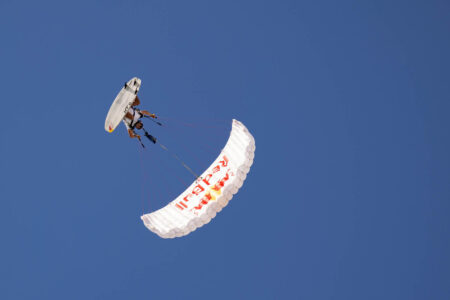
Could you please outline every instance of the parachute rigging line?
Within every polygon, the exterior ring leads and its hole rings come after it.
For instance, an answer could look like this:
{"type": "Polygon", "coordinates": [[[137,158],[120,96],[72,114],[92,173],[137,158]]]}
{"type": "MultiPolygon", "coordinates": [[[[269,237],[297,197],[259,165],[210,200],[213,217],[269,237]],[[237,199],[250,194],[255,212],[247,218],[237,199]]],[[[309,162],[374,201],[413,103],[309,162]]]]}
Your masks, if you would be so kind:
{"type": "Polygon", "coordinates": [[[137,138],[137,139],[143,148],[145,149],[145,146],[142,142],[140,137],[137,138]]]}
{"type": "Polygon", "coordinates": [[[159,142],[158,143],[162,149],[166,151],[170,154],[181,163],[183,167],[187,170],[197,179],[200,177],[188,166],[175,154],[168,150],[168,148],[164,146],[164,145],[159,142]]]}
{"type": "MultiPolygon", "coordinates": [[[[179,161],[185,169],[189,171],[197,180],[199,177],[190,167],[179,158],[176,154],[169,151],[167,147],[165,146],[155,139],[153,140],[149,137],[151,137],[145,129],[143,129],[145,133],[145,136],[149,138],[152,142],[156,144],[158,142],[158,143],[162,149],[168,152],[173,157],[179,161]]],[[[145,147],[140,138],[138,138],[139,141],[142,147],[145,148],[145,147]]]]}
{"type": "Polygon", "coordinates": [[[151,120],[160,126],[164,126],[163,125],[162,123],[155,120],[153,118],[146,115],[144,115],[142,116],[151,120]]]}
{"type": "MultiPolygon", "coordinates": [[[[165,129],[175,135],[184,135],[187,131],[187,130],[199,128],[213,129],[215,134],[216,133],[219,133],[219,131],[217,128],[213,128],[206,126],[201,125],[197,125],[191,126],[186,123],[182,121],[178,121],[179,124],[176,124],[176,122],[170,122],[162,127],[166,128],[165,129]]],[[[213,148],[207,143],[201,143],[198,148],[209,155],[213,156],[217,156],[217,148],[213,148]]],[[[189,152],[199,165],[202,165],[201,160],[198,156],[198,154],[196,154],[187,148],[182,144],[184,151],[189,152]]],[[[217,136],[216,134],[213,136],[217,136]]]]}
{"type": "Polygon", "coordinates": [[[143,149],[139,149],[141,170],[141,174],[144,176],[141,176],[141,200],[142,210],[144,214],[144,178],[145,176],[145,181],[147,181],[147,174],[144,169],[143,151],[144,151],[143,149]]]}

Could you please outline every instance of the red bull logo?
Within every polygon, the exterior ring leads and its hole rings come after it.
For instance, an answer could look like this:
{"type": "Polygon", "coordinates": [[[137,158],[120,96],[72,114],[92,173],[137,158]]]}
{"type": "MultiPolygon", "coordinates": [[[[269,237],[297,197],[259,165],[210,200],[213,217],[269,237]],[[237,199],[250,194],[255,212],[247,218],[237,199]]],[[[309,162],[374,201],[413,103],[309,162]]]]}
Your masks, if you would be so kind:
{"type": "Polygon", "coordinates": [[[228,167],[224,176],[217,180],[215,184],[211,184],[211,180],[214,175],[222,170],[227,167],[229,161],[226,155],[224,155],[219,163],[211,169],[210,173],[203,177],[198,179],[196,185],[184,196],[182,200],[178,201],[175,205],[178,209],[183,210],[189,207],[189,202],[195,198],[200,198],[197,203],[193,204],[195,206],[190,210],[197,214],[200,210],[210,202],[215,200],[222,194],[222,189],[227,181],[231,178],[229,177],[234,175],[228,167]]]}

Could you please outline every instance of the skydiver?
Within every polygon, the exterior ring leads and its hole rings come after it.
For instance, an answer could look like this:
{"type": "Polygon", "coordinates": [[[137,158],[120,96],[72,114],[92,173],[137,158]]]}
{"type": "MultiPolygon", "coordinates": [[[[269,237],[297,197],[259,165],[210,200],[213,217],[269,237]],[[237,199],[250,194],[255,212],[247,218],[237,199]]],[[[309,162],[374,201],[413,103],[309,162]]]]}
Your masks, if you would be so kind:
{"type": "Polygon", "coordinates": [[[143,128],[143,124],[140,120],[143,116],[155,119],[158,117],[145,110],[141,110],[135,107],[141,103],[137,95],[135,100],[124,117],[123,121],[128,131],[130,138],[138,138],[140,141],[140,136],[134,132],[134,129],[143,130],[145,134],[144,134],[148,139],[154,143],[156,143],[156,138],[151,135],[143,128]]]}

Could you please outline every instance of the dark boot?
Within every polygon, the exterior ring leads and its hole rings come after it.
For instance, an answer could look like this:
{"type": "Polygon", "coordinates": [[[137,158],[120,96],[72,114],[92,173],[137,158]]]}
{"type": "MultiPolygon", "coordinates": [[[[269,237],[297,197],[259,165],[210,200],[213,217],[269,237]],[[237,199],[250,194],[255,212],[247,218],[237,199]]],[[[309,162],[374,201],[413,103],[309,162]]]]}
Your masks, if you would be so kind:
{"type": "Polygon", "coordinates": [[[145,136],[151,141],[155,144],[156,144],[156,140],[157,142],[156,138],[146,132],[145,131],[145,136]]]}

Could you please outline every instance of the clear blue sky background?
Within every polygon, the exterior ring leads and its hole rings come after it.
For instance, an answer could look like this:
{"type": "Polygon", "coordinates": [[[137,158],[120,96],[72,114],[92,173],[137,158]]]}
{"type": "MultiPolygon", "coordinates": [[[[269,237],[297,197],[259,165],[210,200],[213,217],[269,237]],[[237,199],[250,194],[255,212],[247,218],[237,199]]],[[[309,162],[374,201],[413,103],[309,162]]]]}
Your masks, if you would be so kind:
{"type": "MultiPolygon", "coordinates": [[[[449,1],[4,1],[0,3],[0,81],[3,117],[0,129],[0,299],[421,299],[450,299],[450,117],[449,1]],[[184,238],[165,241],[146,229],[139,218],[149,195],[161,186],[150,188],[162,174],[156,162],[143,164],[150,177],[142,180],[138,145],[128,138],[123,126],[111,135],[103,131],[105,115],[121,84],[135,75],[143,79],[141,97],[145,107],[161,115],[185,119],[240,119],[256,138],[256,159],[244,187],[211,223],[184,238]]],[[[163,205],[173,199],[162,192],[150,206],[163,205]]],[[[226,131],[214,136],[218,149],[226,142],[226,131]]],[[[156,159],[162,150],[151,146],[146,160],[156,159]]],[[[207,166],[213,157],[198,154],[207,166]]],[[[188,150],[197,152],[196,143],[187,143],[188,150]]],[[[162,130],[156,134],[162,140],[167,138],[162,130]]],[[[191,163],[200,173],[201,163],[191,163]]],[[[185,151],[174,147],[181,156],[185,151]]]]}

